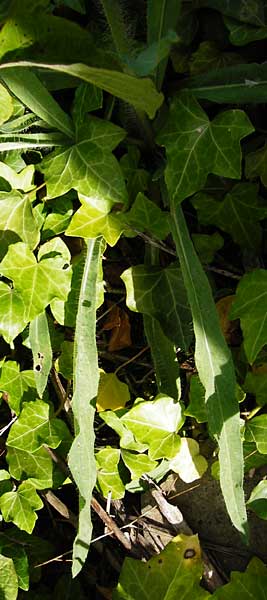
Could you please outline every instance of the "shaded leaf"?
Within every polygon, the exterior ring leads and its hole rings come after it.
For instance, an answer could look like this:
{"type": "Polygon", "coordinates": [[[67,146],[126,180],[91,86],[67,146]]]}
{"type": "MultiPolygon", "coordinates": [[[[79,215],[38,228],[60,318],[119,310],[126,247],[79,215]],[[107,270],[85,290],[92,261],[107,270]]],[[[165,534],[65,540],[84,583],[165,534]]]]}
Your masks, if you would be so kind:
{"type": "Polygon", "coordinates": [[[210,235],[206,234],[192,234],[192,239],[197,253],[199,257],[202,264],[208,264],[213,262],[216,252],[222,248],[224,244],[224,241],[221,235],[217,232],[210,235]]]}
{"type": "MultiPolygon", "coordinates": [[[[181,6],[181,1],[170,0],[167,2],[163,0],[156,1],[152,0],[148,0],[147,5],[147,39],[148,45],[156,45],[156,47],[160,47],[162,41],[168,33],[170,29],[175,30],[176,25],[180,14],[181,6]]],[[[158,89],[160,89],[163,81],[167,63],[167,56],[162,58],[156,70],[155,77],[158,89]]]]}
{"type": "Polygon", "coordinates": [[[243,23],[237,20],[228,17],[224,17],[224,22],[226,26],[229,31],[229,39],[232,44],[237,46],[241,46],[245,45],[254,41],[265,39],[267,36],[267,26],[258,27],[251,24],[243,23]]]}
{"type": "Polygon", "coordinates": [[[264,406],[267,402],[267,373],[248,372],[243,385],[243,389],[247,392],[252,394],[256,397],[256,401],[259,406],[264,406]]]}
{"type": "Polygon", "coordinates": [[[81,83],[75,91],[74,102],[73,101],[72,113],[76,128],[83,124],[85,117],[87,113],[98,109],[102,107],[103,101],[103,97],[102,90],[92,84],[88,83],[81,83]]]}
{"type": "Polygon", "coordinates": [[[209,71],[210,69],[214,69],[219,70],[229,65],[238,63],[243,62],[242,58],[236,53],[232,52],[221,52],[217,46],[214,42],[209,40],[201,42],[197,50],[191,55],[190,62],[190,71],[192,75],[196,75],[203,72],[209,71]]]}
{"type": "Polygon", "coordinates": [[[267,480],[261,480],[253,489],[249,498],[247,502],[247,506],[257,514],[257,516],[267,521],[267,480]]]}
{"type": "Polygon", "coordinates": [[[73,358],[74,344],[72,341],[64,340],[61,345],[61,352],[59,358],[55,362],[55,367],[59,373],[61,373],[65,379],[69,380],[73,380],[73,358]]]}
{"type": "Polygon", "coordinates": [[[214,224],[224,231],[230,234],[236,244],[240,245],[243,248],[247,248],[255,251],[259,248],[261,240],[261,229],[258,222],[266,217],[267,212],[265,202],[258,197],[258,186],[254,184],[244,183],[240,183],[235,185],[222,201],[215,200],[207,194],[200,192],[192,199],[192,203],[197,211],[200,222],[204,224],[214,224]]]}
{"type": "Polygon", "coordinates": [[[0,85],[0,125],[9,120],[12,115],[13,111],[13,101],[11,96],[5,87],[1,84],[0,85]]]}
{"type": "Polygon", "coordinates": [[[164,333],[158,320],[145,313],[143,319],[145,334],[151,353],[155,370],[158,391],[171,397],[175,400],[179,400],[180,396],[180,372],[179,365],[176,354],[176,347],[164,333]]]}
{"type": "Polygon", "coordinates": [[[236,340],[239,341],[239,322],[236,320],[234,321],[229,318],[230,313],[235,297],[234,295],[228,295],[230,296],[225,296],[219,300],[216,304],[217,313],[218,313],[221,330],[228,345],[236,345],[236,340]]]}
{"type": "Polygon", "coordinates": [[[207,410],[205,404],[205,389],[200,380],[198,375],[193,375],[190,379],[189,406],[185,409],[184,414],[186,416],[190,416],[196,419],[197,422],[200,423],[206,422],[208,418],[207,414],[207,410]]]}
{"type": "Polygon", "coordinates": [[[173,202],[178,203],[204,186],[209,172],[217,175],[235,179],[240,177],[241,171],[241,157],[240,140],[254,130],[245,112],[237,110],[229,110],[219,114],[211,121],[195,99],[187,92],[181,92],[172,102],[167,120],[165,124],[157,138],[158,142],[166,147],[167,159],[167,164],[165,172],[165,177],[168,189],[173,202]]]}
{"type": "Polygon", "coordinates": [[[260,148],[254,152],[250,153],[246,156],[246,177],[249,179],[255,179],[259,176],[264,186],[267,187],[267,145],[261,148],[260,148]]]}
{"type": "MultiPolygon", "coordinates": [[[[143,77],[149,75],[154,72],[162,61],[168,57],[170,51],[171,45],[178,41],[178,36],[171,28],[165,35],[139,52],[139,54],[133,58],[126,58],[126,64],[134,73],[140,77],[143,77]]],[[[173,21],[171,25],[173,28],[173,21]]],[[[176,8],[177,10],[177,3],[176,8]]]]}
{"type": "Polygon", "coordinates": [[[254,361],[262,348],[267,342],[267,324],[266,320],[267,316],[266,309],[267,287],[267,271],[262,269],[258,269],[243,276],[237,288],[236,294],[236,298],[233,304],[230,314],[231,319],[240,318],[242,331],[244,336],[244,346],[246,354],[251,365],[254,361]]]}
{"type": "Polygon", "coordinates": [[[112,410],[116,410],[124,407],[126,403],[130,401],[130,394],[129,390],[128,385],[120,381],[115,373],[106,373],[100,368],[100,374],[98,391],[97,398],[96,407],[99,413],[100,412],[108,409],[112,410]]]}
{"type": "Polygon", "coordinates": [[[184,482],[189,483],[202,477],[208,467],[208,464],[205,458],[200,454],[199,445],[197,441],[191,438],[182,438],[180,447],[177,455],[173,457],[169,464],[171,470],[178,474],[184,482]]]}
{"type": "Polygon", "coordinates": [[[11,541],[6,538],[6,540],[2,537],[0,540],[0,551],[3,555],[12,559],[13,561],[18,580],[18,587],[28,592],[29,586],[29,567],[28,558],[25,549],[21,546],[11,541]]]}
{"type": "Polygon", "coordinates": [[[169,214],[161,210],[155,203],[150,200],[142,193],[138,193],[136,198],[129,212],[125,216],[129,225],[142,232],[145,231],[149,232],[160,239],[164,239],[170,231],[169,214]]]}
{"type": "Polygon", "coordinates": [[[175,403],[172,398],[160,394],[152,401],[142,401],[142,399],[138,399],[130,410],[127,411],[121,418],[122,423],[132,432],[138,441],[149,445],[149,457],[154,460],[161,458],[172,458],[178,452],[180,445],[180,438],[176,433],[182,426],[184,422],[181,405],[177,402],[175,403]]]}
{"type": "Polygon", "coordinates": [[[192,339],[191,326],[191,313],[188,304],[187,296],[182,278],[180,268],[173,262],[170,266],[164,269],[158,266],[149,266],[141,265],[127,269],[121,276],[126,287],[127,295],[126,303],[129,309],[134,311],[143,313],[152,317],[158,320],[165,335],[175,344],[183,349],[187,349],[192,339]]]}
{"type": "Polygon", "coordinates": [[[32,484],[27,482],[23,482],[16,491],[8,492],[4,494],[0,497],[0,506],[3,517],[6,522],[11,521],[21,529],[28,533],[32,532],[37,518],[36,511],[41,509],[43,507],[43,503],[32,484]]]}
{"type": "Polygon", "coordinates": [[[231,582],[216,590],[214,594],[214,598],[220,600],[235,600],[242,590],[242,600],[249,600],[252,598],[256,600],[265,600],[266,595],[267,577],[266,567],[262,561],[255,556],[248,565],[245,573],[239,572],[231,572],[231,582]]]}
{"type": "Polygon", "coordinates": [[[73,212],[72,194],[71,193],[63,195],[62,197],[53,199],[51,202],[46,202],[45,207],[47,210],[51,209],[51,213],[50,211],[45,218],[42,229],[42,240],[45,240],[51,237],[58,235],[66,230],[70,222],[73,212]]]}

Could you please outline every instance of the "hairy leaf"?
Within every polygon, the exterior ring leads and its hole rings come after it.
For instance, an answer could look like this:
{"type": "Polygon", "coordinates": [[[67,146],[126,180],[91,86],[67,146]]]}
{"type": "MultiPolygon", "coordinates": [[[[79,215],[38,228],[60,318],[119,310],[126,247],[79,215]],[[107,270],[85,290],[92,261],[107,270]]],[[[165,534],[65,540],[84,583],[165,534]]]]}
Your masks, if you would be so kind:
{"type": "Polygon", "coordinates": [[[33,355],[33,364],[36,386],[37,392],[41,398],[46,387],[49,375],[52,365],[52,359],[53,355],[49,331],[46,313],[42,312],[31,321],[29,329],[29,339],[31,348],[33,355]]]}
{"type": "Polygon", "coordinates": [[[186,87],[189,88],[196,98],[201,99],[205,99],[219,103],[232,103],[236,104],[251,103],[262,103],[266,102],[267,96],[267,67],[266,63],[260,64],[254,63],[246,64],[236,65],[213,71],[193,77],[187,82],[186,87]]]}

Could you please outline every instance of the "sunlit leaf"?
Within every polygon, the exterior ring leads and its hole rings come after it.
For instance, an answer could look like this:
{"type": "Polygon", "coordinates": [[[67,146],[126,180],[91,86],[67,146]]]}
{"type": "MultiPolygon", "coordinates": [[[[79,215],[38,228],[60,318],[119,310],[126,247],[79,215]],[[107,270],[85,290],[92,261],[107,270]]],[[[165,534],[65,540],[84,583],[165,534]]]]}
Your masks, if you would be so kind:
{"type": "MultiPolygon", "coordinates": [[[[105,204],[102,200],[101,204],[98,197],[88,197],[82,194],[78,194],[82,205],[74,215],[66,231],[66,235],[71,236],[78,236],[87,239],[96,237],[101,234],[109,245],[114,246],[120,237],[125,227],[125,220],[124,213],[120,212],[111,212],[111,203],[109,199],[105,204]]],[[[119,202],[120,199],[119,192],[116,201],[116,195],[114,195],[115,201],[119,202]]]]}
{"type": "Polygon", "coordinates": [[[10,118],[13,112],[13,103],[11,95],[9,93],[5,87],[1,84],[0,85],[0,125],[1,125],[10,118]]]}
{"type": "Polygon", "coordinates": [[[31,370],[20,371],[19,365],[14,361],[6,361],[1,368],[0,381],[0,391],[7,393],[7,401],[10,408],[18,415],[20,411],[22,402],[32,400],[36,397],[36,394],[34,372],[31,370]]]}
{"type": "Polygon", "coordinates": [[[264,415],[257,416],[252,419],[247,421],[245,431],[245,440],[248,442],[254,442],[256,445],[259,452],[263,454],[267,454],[267,414],[262,414],[264,415]]]}
{"type": "Polygon", "coordinates": [[[254,488],[252,491],[248,501],[247,502],[247,506],[257,514],[257,516],[267,521],[267,480],[261,480],[254,488]]]}
{"type": "Polygon", "coordinates": [[[196,440],[189,438],[182,438],[180,448],[176,456],[171,459],[170,464],[170,469],[177,473],[184,482],[189,483],[197,479],[201,478],[207,469],[208,468],[208,464],[205,458],[200,454],[199,445],[196,440]]]}
{"type": "Polygon", "coordinates": [[[8,492],[0,497],[0,507],[4,520],[7,522],[11,521],[21,529],[29,533],[33,531],[37,516],[35,511],[39,510],[43,507],[43,503],[32,484],[26,482],[22,482],[16,491],[8,492]]]}
{"type": "Polygon", "coordinates": [[[133,480],[138,479],[145,473],[149,473],[155,469],[158,465],[157,461],[151,459],[145,454],[138,454],[125,449],[120,452],[122,457],[122,458],[126,466],[130,471],[133,480]]]}
{"type": "Polygon", "coordinates": [[[125,493],[125,486],[121,478],[118,467],[120,459],[120,450],[110,447],[106,447],[96,453],[95,460],[96,458],[97,474],[97,485],[99,490],[104,497],[107,497],[110,491],[112,499],[116,499],[123,498],[125,493]]]}
{"type": "Polygon", "coordinates": [[[100,370],[99,389],[98,387],[97,401],[96,405],[98,412],[108,409],[112,410],[116,410],[124,407],[126,403],[130,400],[130,394],[129,390],[128,385],[120,381],[115,373],[106,373],[102,370],[100,370]]]}
{"type": "Polygon", "coordinates": [[[18,593],[18,578],[12,558],[9,558],[0,554],[0,592],[3,600],[16,600],[18,593]]]}

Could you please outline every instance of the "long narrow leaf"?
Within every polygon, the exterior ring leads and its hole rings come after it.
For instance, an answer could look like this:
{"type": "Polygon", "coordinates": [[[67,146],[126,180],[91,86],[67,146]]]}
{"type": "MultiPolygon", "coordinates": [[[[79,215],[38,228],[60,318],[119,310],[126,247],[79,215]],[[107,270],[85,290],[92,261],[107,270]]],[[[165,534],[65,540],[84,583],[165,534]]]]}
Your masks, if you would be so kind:
{"type": "Polygon", "coordinates": [[[98,389],[98,366],[96,340],[96,312],[97,280],[101,248],[101,238],[87,240],[87,251],[79,297],[74,346],[74,372],[73,377],[74,393],[72,403],[75,425],[75,438],[69,454],[69,465],[79,491],[80,504],[78,532],[73,547],[73,559],[72,570],[73,576],[77,575],[81,569],[86,559],[90,544],[92,529],[90,504],[94,485],[96,480],[96,470],[94,454],[94,432],[93,425],[95,409],[95,401],[98,389]]]}
{"type": "Polygon", "coordinates": [[[51,126],[62,132],[72,139],[74,135],[74,129],[70,118],[63,110],[46,88],[34,73],[28,69],[27,70],[16,67],[1,73],[1,77],[12,93],[37,115],[51,126]]]}
{"type": "Polygon", "coordinates": [[[247,519],[245,507],[243,487],[243,456],[240,429],[240,422],[238,402],[235,396],[235,378],[234,369],[230,353],[220,329],[219,322],[209,283],[200,263],[190,239],[181,207],[181,205],[171,207],[172,218],[172,232],[181,266],[192,312],[196,343],[195,359],[200,379],[205,388],[205,398],[210,432],[216,439],[219,445],[220,479],[221,488],[229,515],[235,527],[246,539],[247,533],[247,519]]]}
{"type": "Polygon", "coordinates": [[[175,347],[173,343],[165,335],[159,322],[154,318],[149,315],[144,314],[143,318],[145,333],[150,348],[155,370],[158,389],[160,393],[163,393],[178,401],[180,393],[179,365],[177,361],[175,347]]]}
{"type": "Polygon", "coordinates": [[[41,313],[31,321],[29,328],[29,338],[34,360],[34,372],[37,391],[40,397],[42,396],[47,384],[48,377],[52,366],[52,350],[49,330],[47,321],[46,312],[41,313]]]}
{"type": "Polygon", "coordinates": [[[40,69],[47,69],[67,74],[96,85],[96,86],[133,105],[136,109],[145,111],[151,119],[154,117],[156,112],[163,102],[163,95],[158,93],[152,81],[148,78],[139,79],[130,75],[120,72],[111,70],[92,67],[79,63],[69,65],[61,64],[56,64],[38,63],[30,61],[20,61],[0,65],[1,77],[4,77],[7,70],[20,67],[34,67],[40,69]]]}
{"type": "MultiPolygon", "coordinates": [[[[170,30],[174,30],[179,16],[181,4],[180,0],[148,0],[147,5],[147,39],[149,46],[155,42],[159,44],[162,39],[167,35],[170,30]]],[[[167,63],[168,58],[164,58],[159,64],[156,71],[156,80],[157,88],[160,89],[162,84],[167,63]]]]}
{"type": "Polygon", "coordinates": [[[0,134],[0,151],[7,151],[17,149],[37,148],[46,147],[64,146],[68,143],[69,139],[65,137],[61,134],[52,132],[48,132],[46,133],[20,134],[13,134],[15,135],[7,134],[0,134]]]}

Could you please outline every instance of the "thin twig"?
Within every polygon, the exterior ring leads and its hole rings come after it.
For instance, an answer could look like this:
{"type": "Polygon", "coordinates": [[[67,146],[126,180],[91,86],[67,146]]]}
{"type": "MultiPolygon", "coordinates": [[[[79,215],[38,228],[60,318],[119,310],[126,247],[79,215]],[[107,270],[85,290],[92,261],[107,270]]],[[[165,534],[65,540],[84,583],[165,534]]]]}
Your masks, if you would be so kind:
{"type": "Polygon", "coordinates": [[[51,380],[56,393],[59,400],[59,405],[56,411],[55,412],[54,416],[57,417],[64,408],[64,405],[67,397],[66,392],[66,391],[63,386],[59,376],[55,368],[53,367],[52,367],[50,375],[51,375],[51,380]]]}
{"type": "Polygon", "coordinates": [[[51,490],[47,490],[49,491],[44,491],[40,492],[40,494],[52,507],[68,521],[71,523],[76,530],[78,525],[78,521],[77,517],[51,490]]]}
{"type": "Polygon", "coordinates": [[[124,363],[119,366],[115,371],[116,376],[119,370],[120,370],[127,365],[134,361],[145,352],[149,349],[149,346],[145,346],[144,348],[135,355],[128,360],[124,363]]]}

